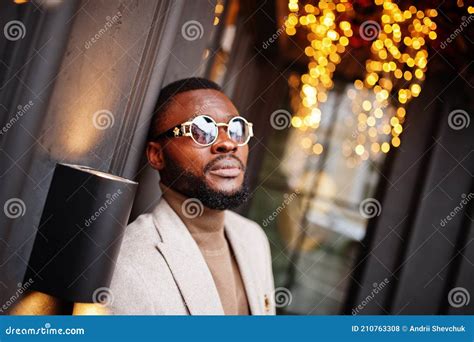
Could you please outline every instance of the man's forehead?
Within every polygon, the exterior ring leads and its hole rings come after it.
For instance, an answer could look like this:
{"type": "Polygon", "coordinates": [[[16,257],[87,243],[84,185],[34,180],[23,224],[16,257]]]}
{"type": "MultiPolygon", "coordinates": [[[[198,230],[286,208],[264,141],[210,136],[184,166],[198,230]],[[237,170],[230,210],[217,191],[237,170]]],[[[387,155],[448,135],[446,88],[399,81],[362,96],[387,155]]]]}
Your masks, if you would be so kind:
{"type": "Polygon", "coordinates": [[[207,115],[211,117],[217,122],[222,122],[227,123],[233,116],[239,116],[239,113],[230,100],[222,93],[218,91],[210,89],[199,89],[180,93],[172,97],[164,113],[159,120],[157,124],[158,131],[165,131],[177,125],[190,120],[199,115],[207,115]]]}
{"type": "Polygon", "coordinates": [[[231,107],[228,109],[235,109],[235,108],[231,101],[227,97],[227,96],[219,91],[211,89],[198,89],[177,94],[174,98],[178,106],[187,107],[191,107],[194,109],[210,109],[214,107],[231,107]]]}
{"type": "Polygon", "coordinates": [[[196,90],[180,93],[173,98],[172,105],[173,106],[172,111],[175,116],[178,112],[183,118],[188,118],[206,114],[212,116],[218,116],[219,118],[232,117],[240,114],[229,99],[221,92],[209,89],[203,89],[201,90],[196,90]]]}

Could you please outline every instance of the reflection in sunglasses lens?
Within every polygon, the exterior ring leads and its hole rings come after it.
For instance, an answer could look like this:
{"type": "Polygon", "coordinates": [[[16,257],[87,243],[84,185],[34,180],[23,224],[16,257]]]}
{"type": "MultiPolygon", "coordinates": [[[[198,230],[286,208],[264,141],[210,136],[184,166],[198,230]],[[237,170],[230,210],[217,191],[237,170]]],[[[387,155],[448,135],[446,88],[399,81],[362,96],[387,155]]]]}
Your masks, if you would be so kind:
{"type": "Polygon", "coordinates": [[[191,132],[193,137],[198,143],[203,145],[207,145],[213,142],[217,135],[217,127],[214,122],[210,118],[203,116],[199,116],[194,119],[191,128],[191,132]]]}
{"type": "Polygon", "coordinates": [[[239,144],[242,144],[246,142],[248,134],[248,129],[247,125],[243,119],[236,117],[238,118],[234,118],[229,122],[228,133],[231,138],[232,139],[239,144]]]}

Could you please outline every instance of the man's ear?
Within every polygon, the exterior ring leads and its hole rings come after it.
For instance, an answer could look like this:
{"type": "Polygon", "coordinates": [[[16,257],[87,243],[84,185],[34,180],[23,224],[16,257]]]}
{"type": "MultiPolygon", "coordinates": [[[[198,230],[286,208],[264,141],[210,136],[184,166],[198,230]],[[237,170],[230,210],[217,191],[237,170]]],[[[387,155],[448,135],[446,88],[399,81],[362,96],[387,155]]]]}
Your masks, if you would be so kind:
{"type": "Polygon", "coordinates": [[[164,157],[163,146],[159,142],[153,141],[152,142],[148,142],[146,152],[147,158],[150,165],[155,169],[159,171],[161,171],[165,166],[165,161],[164,157]]]}

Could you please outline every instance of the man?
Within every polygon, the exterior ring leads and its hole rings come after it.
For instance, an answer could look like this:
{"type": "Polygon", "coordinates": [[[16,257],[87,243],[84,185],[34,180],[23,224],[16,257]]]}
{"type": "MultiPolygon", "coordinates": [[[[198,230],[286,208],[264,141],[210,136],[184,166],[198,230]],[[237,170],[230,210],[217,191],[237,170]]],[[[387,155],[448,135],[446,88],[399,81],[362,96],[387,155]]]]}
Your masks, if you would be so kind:
{"type": "Polygon", "coordinates": [[[215,82],[200,78],[189,78],[172,83],[161,91],[149,134],[146,152],[149,164],[161,174],[162,199],[151,213],[141,215],[127,227],[110,288],[111,312],[117,314],[203,315],[255,315],[274,314],[274,289],[269,244],[265,234],[257,224],[227,209],[235,208],[247,200],[249,194],[245,182],[245,170],[249,151],[247,143],[253,134],[252,125],[239,115],[237,110],[215,82]]]}

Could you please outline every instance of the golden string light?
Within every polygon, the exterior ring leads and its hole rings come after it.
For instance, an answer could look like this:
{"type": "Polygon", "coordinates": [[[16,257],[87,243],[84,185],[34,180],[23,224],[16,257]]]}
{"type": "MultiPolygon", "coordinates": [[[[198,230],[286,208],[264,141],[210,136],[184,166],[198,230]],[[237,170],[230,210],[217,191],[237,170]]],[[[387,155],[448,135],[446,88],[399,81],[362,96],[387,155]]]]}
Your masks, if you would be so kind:
{"type": "MultiPolygon", "coordinates": [[[[296,114],[292,119],[292,126],[304,130],[316,130],[321,120],[321,112],[319,105],[327,100],[327,91],[333,87],[332,77],[337,65],[341,60],[340,56],[345,50],[349,43],[349,39],[353,34],[350,23],[342,20],[339,24],[335,23],[337,15],[351,9],[350,3],[346,0],[333,1],[329,0],[318,1],[316,6],[309,4],[304,5],[301,10],[297,0],[289,0],[288,6],[290,13],[285,21],[285,31],[290,36],[295,35],[297,26],[306,29],[308,44],[304,51],[310,60],[308,67],[308,72],[301,76],[300,97],[300,102],[296,110],[296,114]]],[[[322,145],[314,140],[306,144],[317,154],[322,153],[322,145]]]]}
{"type": "Polygon", "coordinates": [[[436,25],[431,18],[437,17],[437,12],[434,8],[422,11],[412,5],[406,10],[401,10],[398,5],[388,0],[375,0],[376,5],[382,6],[380,25],[376,24],[379,30],[377,38],[371,44],[372,58],[366,61],[366,72],[364,80],[355,80],[354,85],[355,89],[349,90],[348,95],[353,101],[352,109],[357,118],[356,138],[345,143],[346,155],[351,155],[346,151],[349,143],[354,154],[364,160],[376,155],[380,152],[387,153],[391,147],[397,147],[401,144],[399,136],[402,132],[406,113],[406,104],[412,99],[420,95],[428,61],[428,52],[425,45],[427,39],[436,40],[436,25]]]}
{"type": "Polygon", "coordinates": [[[218,0],[215,6],[214,12],[215,16],[213,21],[213,25],[216,26],[220,23],[220,17],[222,14],[224,10],[223,0],[218,0]]]}

